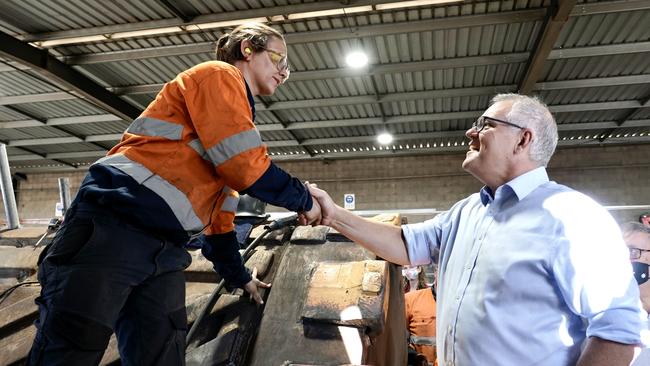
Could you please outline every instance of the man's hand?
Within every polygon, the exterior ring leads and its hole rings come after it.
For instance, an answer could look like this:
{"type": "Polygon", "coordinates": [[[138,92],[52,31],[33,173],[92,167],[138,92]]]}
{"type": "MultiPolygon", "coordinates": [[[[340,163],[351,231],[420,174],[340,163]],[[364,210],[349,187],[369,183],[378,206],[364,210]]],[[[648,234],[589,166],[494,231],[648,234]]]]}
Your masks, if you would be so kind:
{"type": "Polygon", "coordinates": [[[244,290],[248,292],[253,300],[258,304],[265,304],[258,290],[258,287],[269,288],[272,286],[257,279],[257,268],[253,268],[252,276],[252,280],[247,283],[244,287],[244,290]]]}

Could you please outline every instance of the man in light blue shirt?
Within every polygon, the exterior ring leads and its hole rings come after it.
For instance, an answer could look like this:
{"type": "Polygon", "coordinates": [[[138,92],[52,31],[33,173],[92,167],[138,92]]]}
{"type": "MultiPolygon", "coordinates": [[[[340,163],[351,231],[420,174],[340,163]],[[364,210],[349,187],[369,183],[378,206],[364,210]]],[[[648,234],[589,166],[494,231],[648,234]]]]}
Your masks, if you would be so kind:
{"type": "Polygon", "coordinates": [[[449,211],[423,223],[394,227],[365,220],[335,205],[327,193],[313,186],[309,189],[321,205],[324,213],[322,224],[330,226],[386,259],[399,264],[421,265],[431,262],[431,253],[440,249],[438,296],[437,337],[438,361],[440,365],[591,365],[629,365],[636,345],[641,343],[642,321],[646,316],[641,308],[626,249],[616,222],[603,208],[587,196],[549,180],[545,168],[555,149],[558,138],[556,124],[547,107],[537,99],[515,94],[504,94],[495,96],[491,105],[466,133],[471,143],[462,167],[486,185],[480,191],[455,204],[449,211]]]}

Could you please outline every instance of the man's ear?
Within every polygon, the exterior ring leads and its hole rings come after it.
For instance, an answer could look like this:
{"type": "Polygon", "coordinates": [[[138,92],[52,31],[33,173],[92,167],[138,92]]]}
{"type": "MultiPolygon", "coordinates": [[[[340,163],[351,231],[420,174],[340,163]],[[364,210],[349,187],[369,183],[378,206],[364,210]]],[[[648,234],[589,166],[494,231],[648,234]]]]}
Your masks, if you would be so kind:
{"type": "Polygon", "coordinates": [[[528,129],[524,129],[522,134],[521,135],[517,145],[517,150],[523,150],[529,147],[532,142],[532,131],[528,129]]]}

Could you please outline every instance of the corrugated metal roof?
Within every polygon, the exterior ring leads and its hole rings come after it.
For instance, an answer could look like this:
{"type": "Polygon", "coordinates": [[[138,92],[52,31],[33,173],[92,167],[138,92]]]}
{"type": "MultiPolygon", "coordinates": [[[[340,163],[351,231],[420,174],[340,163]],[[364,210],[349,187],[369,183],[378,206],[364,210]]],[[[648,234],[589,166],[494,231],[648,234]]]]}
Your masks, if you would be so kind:
{"type": "MultiPolygon", "coordinates": [[[[336,9],[347,6],[336,2],[251,0],[223,1],[196,0],[161,2],[156,0],[103,2],[80,0],[73,3],[50,0],[7,1],[0,6],[3,29],[34,44],[76,36],[96,36],[98,40],[74,41],[47,47],[48,51],[98,84],[139,109],[145,108],[155,97],[160,86],[194,64],[213,59],[213,42],[229,28],[211,28],[207,23],[227,19],[241,19],[245,14],[264,15],[272,26],[286,34],[293,77],[272,96],[256,98],[257,123],[274,156],[285,158],[354,157],[389,151],[375,143],[375,135],[386,130],[396,135],[396,152],[436,153],[440,151],[464,149],[464,133],[495,93],[516,91],[530,75],[530,59],[545,28],[544,17],[553,2],[540,0],[484,1],[380,10],[288,20],[287,15],[312,9],[336,9]],[[345,65],[346,52],[360,47],[367,52],[370,66],[353,72],[345,65]],[[183,31],[179,28],[199,24],[199,31],[183,31]],[[124,31],[145,31],[139,35],[123,36],[124,31]],[[157,28],[169,29],[161,34],[157,28]]],[[[617,143],[640,143],[631,135],[645,133],[649,126],[650,34],[650,4],[642,1],[578,1],[545,59],[543,70],[532,76],[531,93],[541,96],[555,113],[565,146],[601,140],[604,133],[617,143]]],[[[111,109],[93,99],[55,79],[44,80],[39,70],[11,61],[11,52],[4,51],[0,65],[0,128],[0,140],[7,141],[16,165],[86,163],[117,142],[111,137],[124,131],[130,121],[118,116],[111,117],[111,109]],[[30,154],[80,153],[71,158],[30,160],[30,154]],[[102,136],[95,142],[74,142],[89,136],[102,136]],[[22,148],[11,143],[34,143],[22,148]],[[54,143],[64,136],[70,142],[54,143]]],[[[387,1],[359,0],[354,6],[382,4],[387,1]]]]}

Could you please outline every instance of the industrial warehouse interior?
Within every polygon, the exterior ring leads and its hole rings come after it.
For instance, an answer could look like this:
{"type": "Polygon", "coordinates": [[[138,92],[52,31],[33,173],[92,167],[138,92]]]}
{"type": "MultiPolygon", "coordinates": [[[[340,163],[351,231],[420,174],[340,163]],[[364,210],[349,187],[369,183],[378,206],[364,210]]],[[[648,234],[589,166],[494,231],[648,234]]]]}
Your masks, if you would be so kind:
{"type": "MultiPolygon", "coordinates": [[[[629,224],[650,222],[650,0],[232,0],[7,0],[0,2],[0,170],[2,193],[0,244],[0,365],[99,364],[313,366],[323,365],[464,365],[485,364],[600,365],[588,358],[593,339],[615,343],[650,348],[650,328],[641,329],[641,343],[596,332],[602,297],[615,292],[618,298],[640,297],[639,314],[650,307],[650,272],[650,233],[629,224]],[[53,261],[73,227],[91,226],[88,244],[116,243],[110,252],[135,257],[146,251],[131,246],[157,243],[152,273],[129,292],[155,282],[166,265],[184,281],[176,292],[185,302],[163,322],[177,340],[162,339],[160,349],[150,346],[156,340],[124,330],[126,309],[136,297],[92,296],[103,288],[91,275],[73,291],[65,279],[53,286],[54,273],[76,273],[72,264],[91,252],[85,247],[65,263],[53,261]],[[507,93],[536,97],[548,107],[557,128],[557,147],[545,169],[549,180],[582,193],[578,196],[525,199],[516,184],[500,190],[519,173],[499,182],[496,169],[524,158],[491,138],[497,131],[518,136],[522,150],[537,142],[539,131],[501,114],[492,98],[507,93]],[[556,317],[575,316],[576,326],[559,329],[567,357],[546,355],[544,349],[554,349],[534,319],[524,323],[531,339],[507,333],[518,310],[506,310],[508,301],[523,303],[562,303],[556,317]],[[531,298],[522,286],[505,286],[521,268],[521,262],[503,270],[500,256],[532,261],[514,242],[560,247],[565,240],[568,260],[527,262],[536,274],[548,274],[540,284],[530,282],[531,298]],[[409,292],[434,287],[433,334],[415,334],[409,325],[409,292]],[[275,31],[262,46],[247,38],[234,50],[236,60],[216,63],[216,49],[243,24],[260,23],[275,31]],[[238,88],[223,83],[194,94],[193,86],[205,63],[237,79],[238,88]],[[518,209],[513,202],[497,203],[506,190],[522,203],[538,199],[539,211],[497,215],[492,210],[518,209]],[[106,302],[103,313],[116,312],[115,319],[105,321],[74,309],[84,303],[106,302]],[[224,237],[230,233],[238,248],[227,264],[248,272],[238,277],[226,265],[224,237]],[[467,333],[489,331],[494,319],[504,322],[484,345],[467,333]],[[590,270],[594,267],[626,273],[606,282],[590,270]],[[274,74],[272,91],[265,92],[260,78],[267,64],[274,74]],[[474,201],[489,219],[470,220],[477,212],[464,207],[474,201]],[[605,285],[591,301],[589,276],[605,285]],[[494,350],[496,361],[477,362],[484,348],[494,350]],[[400,253],[381,249],[393,238],[400,253]],[[466,236],[474,244],[457,249],[466,236]],[[535,297],[545,290],[560,297],[535,297]],[[59,346],[84,349],[64,353],[59,346]],[[89,340],[103,332],[98,346],[89,340]],[[171,138],[170,125],[182,132],[171,138]],[[536,232],[530,239],[517,231],[536,232]],[[576,266],[561,271],[558,263],[576,266]],[[190,116],[181,122],[174,113],[190,116]],[[470,318],[483,325],[471,328],[470,318]],[[104,166],[93,176],[91,167],[104,166]]],[[[116,263],[102,262],[87,273],[111,272],[116,263]]],[[[650,365],[650,356],[645,349],[632,365],[650,365]]],[[[627,325],[625,316],[617,314],[610,319],[627,325]]]]}

